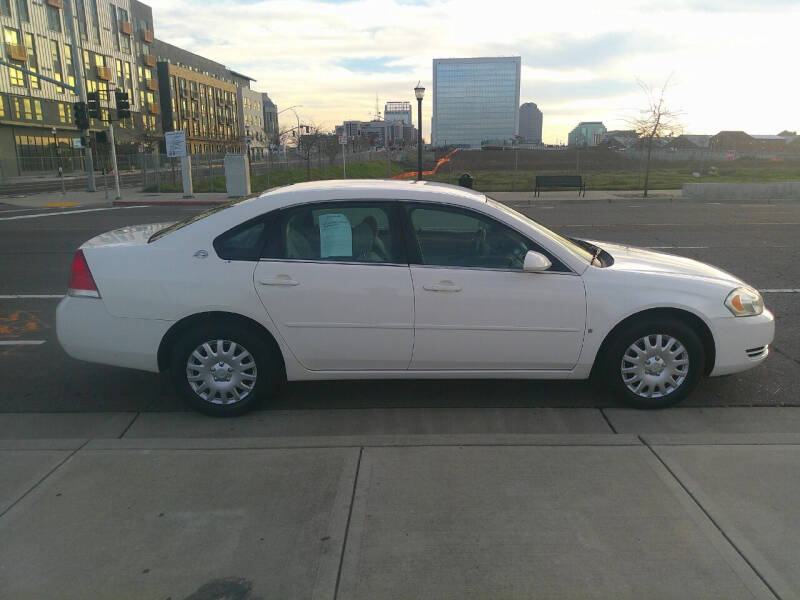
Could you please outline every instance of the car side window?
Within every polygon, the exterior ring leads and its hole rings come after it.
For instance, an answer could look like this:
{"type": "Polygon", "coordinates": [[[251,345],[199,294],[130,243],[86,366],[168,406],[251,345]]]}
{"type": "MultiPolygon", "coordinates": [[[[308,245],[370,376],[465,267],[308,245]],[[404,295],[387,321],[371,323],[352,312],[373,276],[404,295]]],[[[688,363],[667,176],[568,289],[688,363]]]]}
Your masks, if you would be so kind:
{"type": "Polygon", "coordinates": [[[406,208],[419,252],[421,264],[426,265],[491,269],[522,270],[526,253],[530,250],[544,253],[551,261],[555,271],[568,270],[562,264],[523,235],[495,219],[466,209],[414,204],[408,204],[406,208]]]}
{"type": "Polygon", "coordinates": [[[392,208],[389,204],[336,202],[299,207],[288,210],[280,221],[280,233],[282,244],[281,258],[299,260],[380,263],[394,263],[400,261],[397,250],[398,236],[394,233],[390,216],[392,208]]]}
{"type": "Polygon", "coordinates": [[[254,261],[260,258],[261,250],[264,244],[267,227],[266,219],[261,218],[256,220],[242,224],[218,236],[213,243],[217,255],[224,260],[235,260],[254,261]]]}

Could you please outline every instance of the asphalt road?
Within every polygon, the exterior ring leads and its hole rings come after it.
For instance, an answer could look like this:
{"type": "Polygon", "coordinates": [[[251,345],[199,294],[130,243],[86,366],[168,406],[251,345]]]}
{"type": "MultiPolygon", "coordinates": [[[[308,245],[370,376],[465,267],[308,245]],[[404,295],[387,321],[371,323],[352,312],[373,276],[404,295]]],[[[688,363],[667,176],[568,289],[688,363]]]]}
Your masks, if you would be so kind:
{"type": "MultiPolygon", "coordinates": [[[[66,356],[55,339],[54,320],[57,298],[8,298],[14,295],[63,295],[72,256],[77,245],[99,233],[131,224],[176,220],[200,209],[165,207],[102,209],[83,212],[79,209],[22,209],[0,203],[0,412],[117,411],[182,410],[182,402],[173,394],[166,376],[78,362],[66,356]],[[45,343],[19,345],[19,341],[41,341],[45,343]]],[[[668,202],[645,202],[633,199],[629,203],[543,203],[517,206],[535,219],[565,235],[651,247],[709,262],[736,274],[763,291],[767,306],[777,315],[777,333],[771,357],[759,367],[743,374],[705,380],[685,404],[689,406],[800,405],[800,293],[769,290],[800,289],[800,203],[752,204],[668,202]]],[[[380,382],[290,383],[271,408],[532,407],[620,407],[619,401],[583,382],[469,381],[384,381],[380,382]]]]}

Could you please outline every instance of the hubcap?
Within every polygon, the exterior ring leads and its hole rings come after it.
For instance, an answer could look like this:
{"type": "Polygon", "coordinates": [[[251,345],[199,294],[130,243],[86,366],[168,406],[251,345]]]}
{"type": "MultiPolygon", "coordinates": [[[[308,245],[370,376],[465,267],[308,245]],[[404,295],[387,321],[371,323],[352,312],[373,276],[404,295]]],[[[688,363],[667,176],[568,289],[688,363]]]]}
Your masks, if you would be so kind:
{"type": "Polygon", "coordinates": [[[253,391],[257,378],[257,370],[255,360],[247,349],[233,341],[218,339],[207,341],[197,347],[190,355],[187,361],[186,370],[187,381],[195,393],[204,400],[214,404],[232,404],[243,400],[253,391]]]}
{"type": "Polygon", "coordinates": [[[682,343],[678,339],[666,334],[652,334],[638,339],[629,346],[622,357],[621,366],[621,376],[628,389],[638,396],[645,398],[660,398],[672,393],[684,383],[689,370],[689,355],[682,343]]]}

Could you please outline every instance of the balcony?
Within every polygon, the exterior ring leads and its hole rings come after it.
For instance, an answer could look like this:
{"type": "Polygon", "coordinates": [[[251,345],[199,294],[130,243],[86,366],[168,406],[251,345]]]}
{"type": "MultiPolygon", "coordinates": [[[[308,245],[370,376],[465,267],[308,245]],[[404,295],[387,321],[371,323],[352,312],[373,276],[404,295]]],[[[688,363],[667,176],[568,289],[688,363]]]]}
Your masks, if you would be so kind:
{"type": "Polygon", "coordinates": [[[110,67],[103,67],[97,66],[97,75],[99,79],[106,81],[112,81],[112,72],[110,67]]]}
{"type": "Polygon", "coordinates": [[[27,48],[22,44],[7,44],[7,49],[8,55],[10,60],[21,62],[27,62],[27,48]]]}
{"type": "Polygon", "coordinates": [[[148,106],[149,113],[153,115],[158,115],[161,113],[159,104],[155,103],[149,103],[148,106]]]}
{"type": "Polygon", "coordinates": [[[120,20],[119,23],[120,33],[127,35],[132,35],[133,30],[132,23],[129,21],[120,20]]]}
{"type": "Polygon", "coordinates": [[[63,7],[63,1],[61,0],[46,0],[46,4],[53,7],[60,9],[64,8],[63,7]]]}
{"type": "Polygon", "coordinates": [[[158,91],[158,81],[155,79],[147,79],[146,82],[146,86],[148,90],[153,91],[158,91]]]}
{"type": "Polygon", "coordinates": [[[143,61],[146,66],[152,67],[156,67],[156,59],[155,55],[151,54],[144,54],[143,57],[143,61]]]}
{"type": "Polygon", "coordinates": [[[153,43],[154,39],[154,34],[152,30],[144,29],[146,30],[142,30],[142,41],[149,44],[153,43]]]}

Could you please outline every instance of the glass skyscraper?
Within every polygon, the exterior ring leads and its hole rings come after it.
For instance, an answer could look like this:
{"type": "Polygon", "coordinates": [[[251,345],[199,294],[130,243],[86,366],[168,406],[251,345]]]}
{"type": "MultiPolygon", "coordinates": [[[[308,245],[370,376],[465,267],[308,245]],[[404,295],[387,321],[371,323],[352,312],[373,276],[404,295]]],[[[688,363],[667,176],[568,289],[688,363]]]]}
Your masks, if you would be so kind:
{"type": "Polygon", "coordinates": [[[521,57],[484,57],[474,58],[433,59],[433,99],[432,144],[479,148],[484,142],[493,144],[509,141],[517,134],[519,121],[520,79],[521,57]]]}

